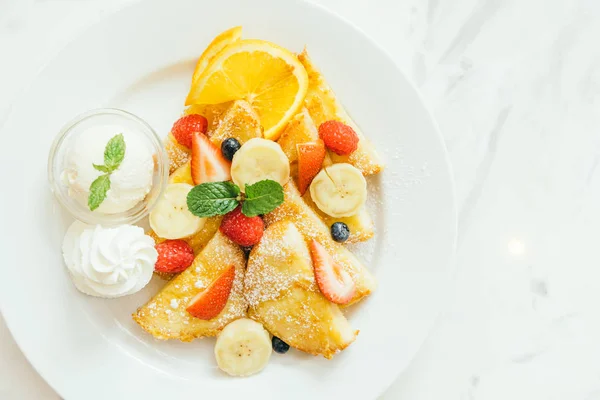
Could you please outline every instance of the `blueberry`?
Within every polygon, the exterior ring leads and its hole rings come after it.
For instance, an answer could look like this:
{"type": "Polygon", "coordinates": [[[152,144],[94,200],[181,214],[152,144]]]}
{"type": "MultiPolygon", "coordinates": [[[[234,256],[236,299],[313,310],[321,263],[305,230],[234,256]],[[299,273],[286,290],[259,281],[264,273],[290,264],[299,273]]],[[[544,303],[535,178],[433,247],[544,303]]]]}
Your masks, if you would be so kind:
{"type": "Polygon", "coordinates": [[[235,153],[241,148],[241,143],[240,145],[239,141],[234,138],[228,138],[223,141],[221,145],[221,149],[223,156],[227,159],[231,161],[232,160],[235,153]]]}
{"type": "Polygon", "coordinates": [[[289,350],[290,346],[279,338],[275,336],[273,336],[272,341],[272,346],[274,351],[281,354],[284,354],[289,350]]]}
{"type": "Polygon", "coordinates": [[[333,239],[337,242],[344,242],[348,239],[350,235],[350,231],[348,227],[345,223],[341,222],[336,222],[332,224],[331,229],[331,234],[333,239]]]}
{"type": "Polygon", "coordinates": [[[251,251],[252,250],[252,246],[247,246],[249,247],[242,247],[242,249],[245,255],[246,259],[248,259],[251,251]]]}

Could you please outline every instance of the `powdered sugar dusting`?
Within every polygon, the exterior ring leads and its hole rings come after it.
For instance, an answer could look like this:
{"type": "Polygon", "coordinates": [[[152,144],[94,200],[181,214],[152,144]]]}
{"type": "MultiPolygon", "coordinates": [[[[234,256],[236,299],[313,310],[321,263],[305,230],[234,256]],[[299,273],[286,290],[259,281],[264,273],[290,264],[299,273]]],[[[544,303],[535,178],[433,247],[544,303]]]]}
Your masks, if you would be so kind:
{"type": "MultiPolygon", "coordinates": [[[[346,248],[350,251],[370,269],[374,268],[374,260],[380,236],[385,233],[385,222],[383,218],[379,218],[374,225],[374,235],[370,240],[356,243],[347,244],[346,248]]],[[[367,176],[368,192],[368,196],[366,206],[368,212],[376,218],[382,215],[385,209],[385,203],[382,193],[383,191],[379,176],[367,176]]],[[[388,201],[394,202],[394,199],[385,199],[388,201]]]]}
{"type": "MultiPolygon", "coordinates": [[[[324,298],[317,287],[307,244],[314,239],[320,242],[341,266],[350,274],[357,285],[356,301],[369,294],[375,286],[374,278],[358,259],[344,246],[332,240],[329,229],[330,221],[319,215],[301,198],[294,183],[286,184],[286,202],[264,218],[268,226],[260,244],[253,249],[245,272],[245,259],[241,249],[218,232],[197,256],[193,266],[176,277],[160,292],[134,315],[134,319],[155,336],[162,339],[177,338],[186,341],[202,336],[216,335],[228,322],[246,315],[249,305],[255,309],[270,302],[265,314],[267,319],[287,322],[289,329],[286,336],[294,340],[313,342],[312,346],[323,349],[326,357],[342,349],[336,341],[353,336],[337,332],[339,319],[345,320],[338,307],[324,298]],[[221,314],[210,322],[192,317],[185,309],[193,297],[207,287],[230,265],[235,265],[236,271],[233,286],[227,305],[221,314]]],[[[361,137],[358,150],[349,156],[335,157],[335,162],[349,162],[367,174],[378,173],[383,167],[374,149],[347,114],[322,76],[313,68],[310,93],[306,98],[306,114],[313,126],[329,119],[340,119],[352,125],[361,137]]],[[[252,107],[244,102],[235,102],[230,106],[190,107],[185,113],[198,112],[208,117],[209,125],[208,136],[216,143],[227,137],[235,137],[242,143],[252,137],[262,136],[260,122],[252,107]]],[[[190,159],[189,151],[169,135],[165,144],[171,163],[171,173],[190,159]]],[[[355,240],[367,240],[372,232],[369,214],[361,214],[367,218],[358,221],[353,232],[355,240]]],[[[369,185],[368,209],[379,210],[383,207],[379,182],[369,185]]],[[[376,244],[376,239],[352,248],[370,265],[376,244]]]]}
{"type": "Polygon", "coordinates": [[[263,136],[262,129],[260,122],[259,117],[250,104],[243,100],[238,100],[233,102],[224,114],[214,125],[207,133],[213,143],[219,146],[224,139],[231,138],[235,138],[242,144],[252,138],[263,136]]]}
{"type": "Polygon", "coordinates": [[[170,173],[172,173],[177,169],[182,166],[189,161],[190,157],[190,153],[187,148],[179,144],[173,136],[169,134],[166,139],[164,143],[165,149],[169,157],[170,163],[170,173]]]}
{"type": "Polygon", "coordinates": [[[288,220],[294,223],[294,224],[307,241],[314,239],[323,245],[341,267],[345,269],[352,277],[357,286],[355,301],[371,293],[375,286],[375,280],[368,270],[347,248],[332,240],[329,228],[309,206],[304,201],[301,197],[294,183],[290,182],[284,186],[286,200],[280,207],[265,216],[265,222],[269,225],[281,220],[288,220]]]}
{"type": "Polygon", "coordinates": [[[214,336],[228,323],[247,314],[247,304],[243,295],[243,287],[245,260],[242,250],[218,232],[215,236],[197,256],[192,267],[187,269],[167,284],[153,299],[134,314],[134,319],[145,329],[158,338],[165,339],[171,339],[175,338],[186,341],[202,336],[214,336]],[[236,267],[235,277],[229,299],[223,311],[215,318],[209,321],[200,320],[191,316],[181,305],[187,305],[194,296],[204,289],[222,273],[225,269],[232,265],[236,267]]]}
{"type": "Polygon", "coordinates": [[[431,177],[431,173],[428,162],[426,161],[420,166],[408,165],[404,156],[404,146],[399,146],[397,147],[387,148],[383,151],[394,161],[394,169],[389,172],[391,179],[386,179],[386,185],[391,185],[400,190],[392,192],[401,192],[399,200],[404,200],[402,194],[405,194],[407,190],[420,185],[431,177]]]}
{"type": "Polygon", "coordinates": [[[310,256],[308,249],[303,237],[292,222],[283,222],[267,229],[261,241],[252,252],[249,259],[245,280],[245,296],[249,306],[255,306],[266,301],[276,299],[283,292],[289,289],[294,283],[303,282],[305,286],[314,286],[314,275],[312,271],[310,256]]]}

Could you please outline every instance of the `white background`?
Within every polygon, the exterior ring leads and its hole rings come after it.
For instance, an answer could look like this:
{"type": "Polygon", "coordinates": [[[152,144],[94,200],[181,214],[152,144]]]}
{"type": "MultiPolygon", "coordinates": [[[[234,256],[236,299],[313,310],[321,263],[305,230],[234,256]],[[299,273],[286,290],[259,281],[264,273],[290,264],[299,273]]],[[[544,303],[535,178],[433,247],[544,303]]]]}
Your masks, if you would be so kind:
{"type": "MultiPolygon", "coordinates": [[[[408,400],[600,400],[600,167],[600,1],[588,0],[320,0],[322,4],[348,18],[384,46],[410,78],[416,82],[437,119],[448,146],[456,180],[459,211],[459,239],[456,274],[452,291],[437,325],[410,369],[397,381],[384,398],[408,400]]],[[[60,45],[78,31],[101,16],[135,0],[0,0],[0,124],[13,98],[60,45]],[[16,3],[13,14],[7,16],[8,3],[16,3]]],[[[0,319],[0,399],[58,399],[26,361],[0,319]]],[[[46,107],[32,99],[32,118],[37,107],[46,107]]]]}

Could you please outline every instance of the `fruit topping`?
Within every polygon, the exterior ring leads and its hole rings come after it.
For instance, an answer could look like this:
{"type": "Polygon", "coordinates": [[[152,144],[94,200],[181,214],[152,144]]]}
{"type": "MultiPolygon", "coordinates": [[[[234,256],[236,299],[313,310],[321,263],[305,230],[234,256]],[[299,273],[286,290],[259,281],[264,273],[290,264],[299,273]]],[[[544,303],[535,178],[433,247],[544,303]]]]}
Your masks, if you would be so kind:
{"type": "Polygon", "coordinates": [[[290,346],[282,340],[279,338],[273,335],[272,340],[272,347],[275,352],[281,354],[285,354],[289,350],[290,346]]]}
{"type": "Polygon", "coordinates": [[[346,224],[342,222],[336,222],[332,224],[331,229],[331,235],[333,239],[337,242],[343,243],[343,242],[347,241],[350,235],[350,230],[347,224],[346,224]]]}
{"type": "Polygon", "coordinates": [[[155,271],[166,273],[178,273],[183,271],[191,265],[194,259],[194,252],[187,242],[183,240],[167,240],[155,245],[158,256],[155,266],[155,271]]]}
{"type": "Polygon", "coordinates": [[[319,127],[319,134],[328,149],[339,155],[348,155],[354,152],[358,146],[359,138],[355,131],[349,126],[339,121],[331,120],[322,123],[319,127]]]}
{"type": "Polygon", "coordinates": [[[192,89],[194,88],[194,84],[200,77],[202,73],[218,53],[220,53],[224,48],[241,39],[242,31],[242,26],[237,26],[227,30],[216,36],[213,40],[207,47],[199,58],[194,71],[192,79],[192,89]]]}
{"type": "Polygon", "coordinates": [[[171,130],[171,133],[180,144],[189,148],[192,148],[192,138],[194,134],[199,133],[206,134],[208,122],[204,116],[197,114],[191,114],[182,117],[175,122],[171,130]]]}
{"type": "Polygon", "coordinates": [[[322,294],[330,301],[337,304],[348,304],[352,299],[356,289],[355,284],[351,276],[337,264],[333,258],[321,244],[314,239],[310,245],[311,256],[313,263],[315,279],[322,294]]]}
{"type": "Polygon", "coordinates": [[[241,145],[237,139],[233,138],[227,138],[222,142],[221,146],[221,150],[223,155],[226,159],[230,161],[232,160],[234,155],[241,147],[241,145]]]}
{"type": "Polygon", "coordinates": [[[287,123],[298,111],[304,102],[309,82],[307,72],[296,56],[287,50],[270,42],[259,40],[240,40],[231,44],[215,55],[211,62],[192,85],[186,104],[217,104],[234,100],[246,100],[257,113],[264,129],[264,137],[275,141],[287,123]]]}
{"type": "Polygon", "coordinates": [[[326,153],[325,146],[323,140],[317,140],[317,141],[299,144],[296,146],[298,157],[298,186],[301,194],[303,195],[306,191],[314,178],[320,172],[326,153]]]}
{"type": "Polygon", "coordinates": [[[204,290],[196,295],[190,302],[186,309],[194,317],[204,320],[209,320],[214,318],[219,315],[224,308],[227,302],[232,288],[235,275],[235,265],[228,268],[214,281],[204,290]]]}
{"type": "Polygon", "coordinates": [[[257,182],[268,179],[277,182],[283,186],[289,180],[290,172],[289,160],[278,144],[270,140],[259,138],[255,138],[246,142],[234,156],[231,166],[231,175],[234,183],[238,185],[243,193],[247,185],[251,185],[257,182]]]}
{"type": "Polygon", "coordinates": [[[252,246],[258,243],[262,237],[264,230],[264,223],[261,217],[257,216],[252,217],[248,217],[242,213],[242,207],[237,207],[236,209],[225,215],[221,223],[220,231],[236,244],[246,247],[248,246],[252,246]]]}
{"type": "Polygon", "coordinates": [[[272,346],[269,334],[259,322],[246,318],[242,318],[234,321],[227,325],[218,336],[215,346],[215,358],[220,369],[232,376],[248,376],[259,372],[267,365],[272,353],[272,346]]]}
{"type": "Polygon", "coordinates": [[[162,196],[157,202],[155,206],[150,213],[149,218],[150,228],[160,237],[166,239],[179,239],[191,236],[201,230],[204,226],[206,220],[193,215],[189,210],[187,204],[187,196],[194,186],[184,183],[172,183],[167,186],[162,196]]]}
{"type": "Polygon", "coordinates": [[[367,195],[367,184],[365,179],[361,172],[350,164],[344,163],[339,163],[328,167],[323,168],[319,174],[314,178],[310,186],[310,193],[312,199],[320,210],[329,215],[336,218],[347,217],[357,214],[366,201],[367,195]]]}
{"type": "Polygon", "coordinates": [[[231,165],[229,161],[224,158],[221,152],[204,134],[197,133],[192,136],[191,174],[194,184],[198,185],[203,183],[212,182],[218,182],[227,181],[231,179],[230,171],[231,165]]]}

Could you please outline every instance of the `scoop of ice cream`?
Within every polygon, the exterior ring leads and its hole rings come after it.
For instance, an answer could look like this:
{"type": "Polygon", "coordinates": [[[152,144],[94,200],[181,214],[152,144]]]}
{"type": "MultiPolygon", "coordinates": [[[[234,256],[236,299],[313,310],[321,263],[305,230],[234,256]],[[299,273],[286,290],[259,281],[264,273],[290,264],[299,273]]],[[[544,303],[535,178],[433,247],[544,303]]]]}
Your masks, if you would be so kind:
{"type": "Polygon", "coordinates": [[[83,205],[87,207],[91,183],[103,173],[95,169],[93,165],[104,165],[104,151],[109,140],[119,134],[123,134],[126,148],[124,158],[120,165],[110,176],[110,187],[103,202],[95,212],[111,214],[124,212],[132,208],[148,194],[151,188],[154,165],[153,155],[151,150],[141,135],[127,130],[122,127],[114,125],[94,126],[83,132],[75,138],[66,153],[64,170],[62,176],[63,183],[68,186],[70,196],[74,198],[83,205]]]}

